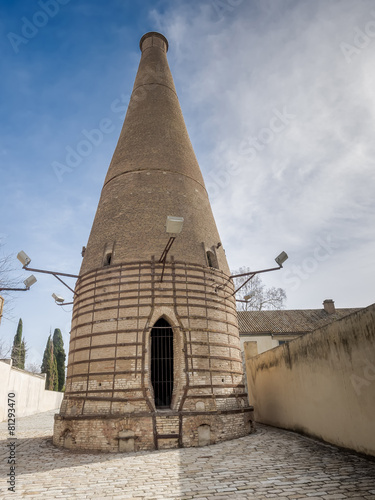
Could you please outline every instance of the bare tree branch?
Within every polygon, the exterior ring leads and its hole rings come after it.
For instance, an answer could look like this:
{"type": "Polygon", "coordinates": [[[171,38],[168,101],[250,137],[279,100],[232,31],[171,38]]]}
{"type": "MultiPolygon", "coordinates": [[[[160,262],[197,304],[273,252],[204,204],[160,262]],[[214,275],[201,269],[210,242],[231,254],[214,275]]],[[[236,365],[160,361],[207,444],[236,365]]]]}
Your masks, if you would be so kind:
{"type": "MultiPolygon", "coordinates": [[[[259,275],[255,275],[250,281],[243,286],[236,295],[236,299],[245,300],[245,297],[250,296],[245,302],[237,302],[237,310],[263,310],[282,309],[285,307],[286,295],[285,289],[272,287],[268,288],[264,285],[259,275]]],[[[234,278],[235,289],[239,287],[248,279],[248,276],[242,276],[244,277],[234,278]]],[[[232,272],[232,274],[238,274],[249,273],[252,271],[247,267],[241,267],[240,269],[232,272]]]]}
{"type": "MultiPolygon", "coordinates": [[[[23,279],[19,269],[16,265],[16,256],[11,254],[4,254],[4,245],[0,240],[0,288],[22,288],[23,279]]],[[[0,291],[0,295],[4,298],[4,304],[3,317],[10,320],[14,319],[11,314],[13,307],[13,302],[15,298],[12,291],[0,291]]]]}
{"type": "Polygon", "coordinates": [[[1,339],[0,340],[0,359],[3,359],[10,358],[11,354],[11,345],[6,342],[5,340],[1,339]]]}
{"type": "Polygon", "coordinates": [[[35,363],[29,363],[28,365],[27,363],[25,370],[32,373],[36,374],[40,374],[41,372],[41,368],[39,364],[35,363]]]}

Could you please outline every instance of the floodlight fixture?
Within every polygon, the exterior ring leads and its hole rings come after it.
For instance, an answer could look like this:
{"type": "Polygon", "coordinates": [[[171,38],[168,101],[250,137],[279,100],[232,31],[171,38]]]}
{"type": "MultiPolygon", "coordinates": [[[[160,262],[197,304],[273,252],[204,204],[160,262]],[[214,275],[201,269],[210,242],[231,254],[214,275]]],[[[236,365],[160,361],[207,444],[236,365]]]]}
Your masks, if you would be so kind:
{"type": "Polygon", "coordinates": [[[37,281],[36,277],[34,275],[30,275],[27,279],[24,280],[25,287],[28,289],[37,281]]]}
{"type": "Polygon", "coordinates": [[[17,259],[21,262],[24,267],[25,267],[30,264],[31,260],[29,257],[24,251],[20,251],[17,255],[17,259]]]}
{"type": "Polygon", "coordinates": [[[65,299],[61,296],[58,295],[54,293],[52,293],[52,297],[54,298],[55,302],[62,303],[63,303],[65,299]]]}
{"type": "Polygon", "coordinates": [[[228,279],[228,282],[230,279],[237,278],[247,276],[248,278],[236,289],[234,291],[231,295],[234,295],[250,281],[257,274],[279,270],[283,267],[282,264],[288,259],[288,255],[283,251],[277,256],[275,260],[278,265],[278,267],[276,267],[265,269],[238,274],[231,275],[228,279]]]}
{"type": "Polygon", "coordinates": [[[244,296],[244,299],[246,302],[255,295],[255,291],[253,291],[247,295],[244,296]]]}
{"type": "Polygon", "coordinates": [[[169,216],[167,216],[166,225],[166,232],[170,234],[179,234],[182,230],[184,219],[183,217],[169,216]]]}
{"type": "MultiPolygon", "coordinates": [[[[24,269],[34,272],[48,274],[52,275],[67,287],[73,294],[78,296],[78,293],[76,292],[60,278],[60,276],[73,278],[77,278],[80,276],[67,273],[61,273],[61,272],[38,269],[27,267],[30,264],[31,260],[28,256],[24,251],[20,251],[17,256],[18,260],[22,263],[24,269]]],[[[29,286],[36,282],[36,277],[35,280],[29,286]]]]}
{"type": "Polygon", "coordinates": [[[285,251],[283,251],[277,256],[275,260],[277,264],[281,267],[283,267],[282,265],[288,258],[288,256],[285,251]]]}
{"type": "MultiPolygon", "coordinates": [[[[253,291],[243,297],[243,299],[236,299],[236,302],[240,302],[245,303],[247,304],[250,299],[251,298],[256,295],[255,291],[253,291]]],[[[242,286],[241,287],[242,289],[242,286]]]]}

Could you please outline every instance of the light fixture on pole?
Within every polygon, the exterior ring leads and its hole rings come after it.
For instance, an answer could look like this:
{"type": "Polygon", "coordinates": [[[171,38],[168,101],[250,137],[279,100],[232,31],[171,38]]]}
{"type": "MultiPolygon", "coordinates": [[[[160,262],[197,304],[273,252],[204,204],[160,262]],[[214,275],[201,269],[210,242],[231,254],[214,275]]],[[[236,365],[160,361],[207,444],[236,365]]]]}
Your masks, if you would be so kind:
{"type": "Polygon", "coordinates": [[[61,296],[58,295],[54,293],[52,293],[52,297],[54,298],[55,302],[62,303],[66,300],[61,296]]]}
{"type": "Polygon", "coordinates": [[[175,236],[170,236],[170,237],[162,254],[158,262],[163,264],[160,282],[162,282],[164,274],[166,259],[172,245],[176,238],[177,234],[181,233],[183,225],[184,219],[183,217],[167,216],[166,223],[166,232],[175,236]]]}
{"type": "MultiPolygon", "coordinates": [[[[69,277],[73,278],[77,278],[80,276],[71,274],[58,272],[39,269],[30,268],[27,266],[31,263],[31,259],[24,251],[20,251],[17,255],[17,259],[22,263],[23,267],[23,269],[31,271],[36,272],[47,274],[51,274],[52,275],[68,288],[72,293],[78,296],[77,292],[76,292],[62,280],[59,276],[69,277]]],[[[37,280],[35,279],[34,283],[37,280]]]]}
{"type": "Polygon", "coordinates": [[[36,277],[34,275],[30,275],[27,279],[24,280],[24,283],[27,289],[29,289],[32,285],[36,283],[37,281],[36,277]]]}
{"type": "Polygon", "coordinates": [[[75,302],[65,302],[65,299],[61,296],[54,293],[52,293],[52,297],[54,298],[56,305],[61,306],[67,305],[71,305],[75,302]]]}
{"type": "Polygon", "coordinates": [[[234,295],[244,286],[257,274],[273,271],[281,269],[283,267],[282,264],[288,259],[288,255],[283,251],[277,256],[275,260],[279,267],[275,267],[257,271],[253,271],[245,273],[243,273],[235,275],[231,275],[229,279],[232,278],[236,278],[240,277],[249,276],[249,278],[239,287],[230,295],[234,295]]]}
{"type": "Polygon", "coordinates": [[[27,279],[24,280],[25,288],[20,288],[2,287],[1,286],[0,291],[28,291],[33,284],[36,283],[37,280],[35,276],[34,275],[30,275],[27,279]]]}
{"type": "Polygon", "coordinates": [[[236,299],[237,302],[249,303],[248,302],[253,296],[255,296],[255,291],[251,291],[249,294],[245,295],[243,299],[236,299]]]}
{"type": "Polygon", "coordinates": [[[17,259],[22,263],[23,267],[26,267],[31,261],[31,260],[24,251],[20,251],[17,255],[17,259]]]}
{"type": "Polygon", "coordinates": [[[278,264],[280,268],[284,266],[281,265],[288,259],[288,255],[283,250],[275,259],[276,263],[278,264]]]}
{"type": "Polygon", "coordinates": [[[183,225],[184,219],[183,217],[167,216],[166,225],[166,232],[169,234],[177,234],[181,233],[183,225]]]}

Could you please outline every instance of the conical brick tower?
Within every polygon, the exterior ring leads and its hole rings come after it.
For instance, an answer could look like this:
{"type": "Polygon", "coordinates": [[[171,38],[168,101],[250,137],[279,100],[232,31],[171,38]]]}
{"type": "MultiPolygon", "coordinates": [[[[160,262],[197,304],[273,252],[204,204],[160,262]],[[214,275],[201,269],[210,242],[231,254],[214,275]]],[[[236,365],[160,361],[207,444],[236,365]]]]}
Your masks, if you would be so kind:
{"type": "Polygon", "coordinates": [[[225,255],[215,223],[202,176],[185,125],[167,60],[168,42],[162,34],[151,32],[143,36],[140,42],[142,56],[125,120],[104,184],[76,287],[73,314],[65,396],[59,414],[55,417],[54,444],[70,448],[115,451],[128,451],[204,445],[245,435],[252,430],[252,412],[245,390],[233,285],[225,255]],[[168,215],[184,219],[181,234],[168,234],[165,229],[168,215]],[[174,243],[164,259],[168,244],[174,243]]]}

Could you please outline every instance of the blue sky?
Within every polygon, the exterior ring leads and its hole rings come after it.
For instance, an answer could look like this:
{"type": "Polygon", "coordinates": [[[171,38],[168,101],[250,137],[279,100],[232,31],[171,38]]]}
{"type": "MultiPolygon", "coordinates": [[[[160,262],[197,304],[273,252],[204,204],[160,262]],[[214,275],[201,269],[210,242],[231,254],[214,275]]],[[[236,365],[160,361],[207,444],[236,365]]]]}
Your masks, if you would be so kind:
{"type": "MultiPolygon", "coordinates": [[[[139,61],[139,38],[147,31],[161,31],[170,42],[168,57],[187,127],[207,185],[219,230],[231,269],[249,265],[253,270],[273,266],[273,258],[283,249],[290,255],[282,271],[263,277],[267,285],[286,288],[288,308],[320,308],[324,298],[333,298],[337,307],[362,307],[374,302],[373,286],[375,270],[374,200],[375,184],[374,152],[375,95],[375,7],[372,0],[278,0],[224,0],[137,2],[114,0],[86,2],[82,0],[40,1],[15,0],[2,2],[0,21],[0,87],[2,118],[0,125],[0,234],[3,254],[14,255],[15,276],[27,277],[15,257],[19,249],[28,252],[35,267],[77,274],[81,261],[81,247],[87,243],[102,184],[119,135],[139,61]],[[57,176],[53,166],[66,164],[70,151],[75,151],[75,166],[57,176]],[[90,151],[81,149],[83,139],[102,126],[103,132],[97,136],[90,151]]],[[[71,294],[51,276],[37,275],[38,281],[29,292],[6,296],[11,305],[0,326],[0,338],[11,343],[20,316],[24,321],[24,332],[29,348],[28,362],[40,362],[50,328],[62,328],[67,351],[70,325],[70,308],[58,308],[51,297],[53,291],[70,300],[71,294]]]]}

